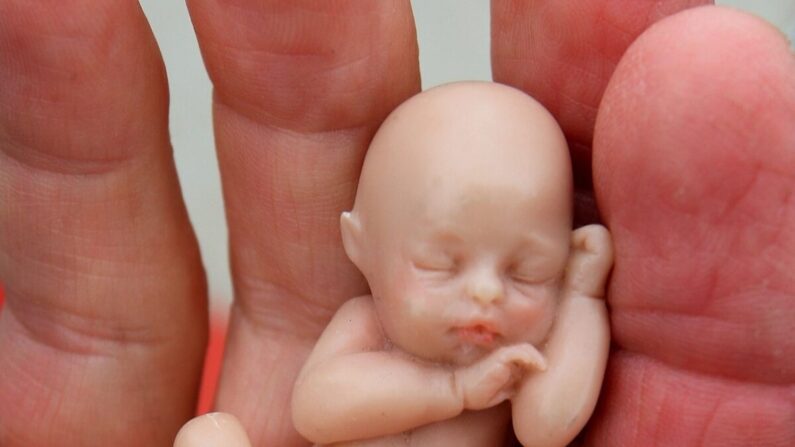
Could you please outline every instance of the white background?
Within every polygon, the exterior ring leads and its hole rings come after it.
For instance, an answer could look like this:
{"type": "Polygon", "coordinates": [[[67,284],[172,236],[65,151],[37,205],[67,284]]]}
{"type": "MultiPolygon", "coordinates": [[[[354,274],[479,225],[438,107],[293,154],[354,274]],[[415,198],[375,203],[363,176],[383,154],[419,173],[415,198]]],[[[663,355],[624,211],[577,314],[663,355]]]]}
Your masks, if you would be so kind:
{"type": "MultiPolygon", "coordinates": [[[[171,97],[171,132],[178,171],[189,213],[196,229],[209,279],[210,293],[216,311],[223,310],[233,295],[228,270],[227,233],[221,196],[220,178],[214,153],[210,110],[211,86],[205,72],[184,1],[172,0],[142,0],[141,4],[150,21],[164,57],[170,81],[171,97]]],[[[420,51],[420,66],[424,88],[455,80],[472,79],[490,80],[489,55],[489,2],[485,0],[413,0],[420,51]]],[[[718,4],[740,7],[758,14],[776,24],[795,41],[795,0],[717,0],[718,4]]]]}

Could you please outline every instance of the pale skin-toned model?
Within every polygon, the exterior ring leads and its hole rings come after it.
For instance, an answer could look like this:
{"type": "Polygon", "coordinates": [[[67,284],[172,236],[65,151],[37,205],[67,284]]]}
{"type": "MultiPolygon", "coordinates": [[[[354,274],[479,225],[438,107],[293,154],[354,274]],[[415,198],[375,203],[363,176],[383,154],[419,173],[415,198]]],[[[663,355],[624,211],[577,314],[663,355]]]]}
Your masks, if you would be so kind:
{"type": "Polygon", "coordinates": [[[572,188],[568,150],[557,124],[541,105],[516,89],[489,83],[457,83],[433,89],[407,101],[387,119],[368,150],[353,211],[343,214],[341,222],[345,251],[367,278],[373,293],[344,303],[320,339],[296,381],[293,399],[293,417],[298,432],[317,444],[347,446],[434,446],[445,445],[494,447],[505,440],[510,412],[506,401],[512,401],[514,428],[525,446],[565,446],[589,418],[598,394],[608,351],[609,330],[602,292],[613,258],[608,232],[598,224],[571,231],[572,188]]]}

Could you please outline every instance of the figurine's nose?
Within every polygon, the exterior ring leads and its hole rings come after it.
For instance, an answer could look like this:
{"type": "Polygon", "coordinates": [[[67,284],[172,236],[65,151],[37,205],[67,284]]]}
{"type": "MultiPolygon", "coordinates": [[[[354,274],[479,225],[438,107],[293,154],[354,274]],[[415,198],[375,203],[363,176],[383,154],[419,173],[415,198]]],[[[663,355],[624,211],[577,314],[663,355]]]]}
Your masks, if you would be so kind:
{"type": "Polygon", "coordinates": [[[499,276],[489,269],[483,268],[478,271],[473,273],[468,285],[468,292],[472,298],[481,304],[486,305],[502,300],[504,293],[503,283],[499,276]]]}

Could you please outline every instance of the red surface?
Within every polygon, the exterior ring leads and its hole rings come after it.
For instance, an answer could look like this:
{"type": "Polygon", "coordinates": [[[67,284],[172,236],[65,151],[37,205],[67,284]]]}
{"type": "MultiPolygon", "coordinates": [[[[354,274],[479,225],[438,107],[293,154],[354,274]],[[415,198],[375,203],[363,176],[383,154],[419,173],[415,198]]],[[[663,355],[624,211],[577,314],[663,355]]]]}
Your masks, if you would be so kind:
{"type": "Polygon", "coordinates": [[[226,333],[226,319],[217,315],[212,315],[210,322],[210,329],[208,345],[205,360],[204,374],[203,374],[197,409],[197,414],[203,414],[212,410],[214,398],[220,373],[226,333]]]}

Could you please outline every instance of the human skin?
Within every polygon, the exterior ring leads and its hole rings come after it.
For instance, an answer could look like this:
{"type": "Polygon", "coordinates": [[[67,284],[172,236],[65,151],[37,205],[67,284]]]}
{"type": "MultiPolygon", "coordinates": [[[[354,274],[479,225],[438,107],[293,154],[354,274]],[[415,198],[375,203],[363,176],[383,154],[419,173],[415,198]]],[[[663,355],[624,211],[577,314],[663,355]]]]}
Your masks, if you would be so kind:
{"type": "Polygon", "coordinates": [[[173,447],[252,447],[244,429],[237,418],[232,415],[224,413],[208,413],[192,420],[183,426],[177,434],[173,447]]]}
{"type": "MultiPolygon", "coordinates": [[[[496,80],[525,90],[551,110],[576,148],[575,175],[582,211],[593,210],[589,158],[593,156],[593,183],[603,221],[613,233],[617,259],[608,294],[614,346],[600,403],[582,438],[586,445],[793,445],[793,292],[793,233],[779,230],[795,227],[792,197],[795,62],[784,38],[769,25],[738,12],[711,7],[673,15],[626,48],[653,22],[702,1],[575,1],[494,2],[492,63],[496,80]]],[[[144,19],[134,2],[0,0],[0,277],[6,288],[6,306],[0,319],[0,444],[7,446],[168,445],[195,405],[205,328],[203,276],[173,170],[166,126],[167,94],[160,59],[144,19]]],[[[215,129],[229,225],[236,296],[217,408],[237,414],[256,445],[305,446],[291,425],[287,404],[293,380],[321,331],[341,302],[366,292],[364,281],[345,257],[339,238],[339,212],[350,207],[362,157],[372,134],[389,111],[419,89],[414,32],[407,2],[322,2],[238,0],[191,0],[188,4],[215,92],[215,129]]]]}

